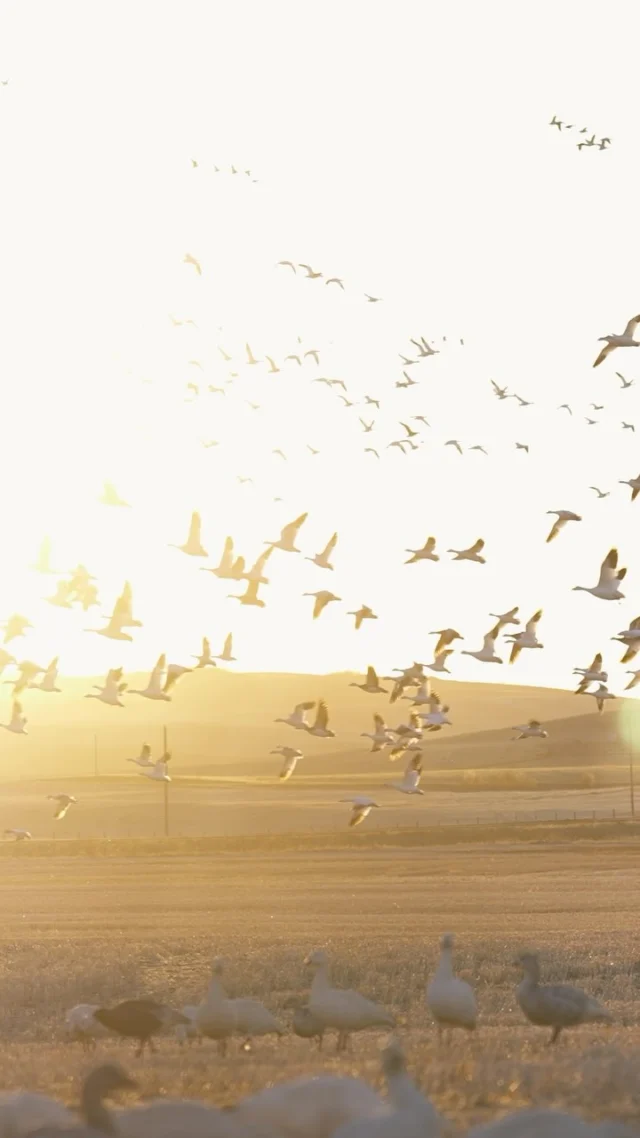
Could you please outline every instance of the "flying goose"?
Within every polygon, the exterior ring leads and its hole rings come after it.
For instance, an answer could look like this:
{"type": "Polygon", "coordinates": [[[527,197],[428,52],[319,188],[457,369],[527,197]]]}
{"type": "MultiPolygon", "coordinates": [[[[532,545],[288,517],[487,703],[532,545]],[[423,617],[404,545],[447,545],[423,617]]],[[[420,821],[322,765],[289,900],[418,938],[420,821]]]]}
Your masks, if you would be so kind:
{"type": "Polygon", "coordinates": [[[27,618],[14,612],[3,625],[4,633],[3,643],[7,644],[12,640],[24,635],[27,629],[33,628],[33,626],[27,618]]]}
{"type": "Polygon", "coordinates": [[[541,985],[539,959],[537,953],[524,953],[519,959],[524,975],[516,990],[518,1004],[528,1020],[536,1026],[547,1026],[553,1028],[549,1042],[554,1044],[563,1029],[584,1023],[611,1019],[610,1013],[593,998],[583,991],[568,985],[541,985]]]}
{"type": "Polygon", "coordinates": [[[529,445],[520,443],[521,442],[515,442],[515,449],[523,451],[529,454],[529,445]]]}
{"type": "Polygon", "coordinates": [[[236,658],[232,655],[233,647],[233,638],[232,633],[229,633],[225,639],[222,653],[215,658],[227,662],[235,662],[236,658]]]}
{"type": "Polygon", "coordinates": [[[406,564],[415,563],[419,561],[427,559],[433,561],[439,561],[439,557],[435,552],[436,538],[430,535],[426,540],[423,547],[417,550],[407,549],[406,552],[410,552],[413,556],[404,563],[406,564]]]}
{"type": "Polygon", "coordinates": [[[495,643],[500,632],[500,626],[498,623],[490,632],[485,635],[482,648],[476,651],[462,650],[461,654],[469,655],[482,662],[502,664],[503,660],[495,654],[495,643]]]}
{"type": "Polygon", "coordinates": [[[190,264],[195,268],[198,275],[202,275],[202,270],[201,266],[199,262],[194,256],[189,253],[186,253],[183,258],[183,263],[190,264]]]}
{"type": "Polygon", "coordinates": [[[353,615],[355,619],[355,627],[356,631],[360,629],[362,622],[366,619],[370,619],[377,620],[378,618],[371,608],[368,606],[363,604],[359,610],[347,613],[347,615],[353,615]]]}
{"type": "Polygon", "coordinates": [[[306,277],[310,279],[317,279],[323,276],[322,272],[316,271],[308,264],[303,263],[299,263],[299,267],[306,269],[306,277]]]}
{"type": "Polygon", "coordinates": [[[374,732],[362,732],[360,737],[366,737],[372,740],[373,745],[371,749],[371,753],[378,753],[386,747],[395,744],[394,735],[387,726],[382,716],[376,713],[373,718],[374,720],[374,732]]]}
{"type": "Polygon", "coordinates": [[[159,781],[168,783],[172,781],[168,771],[168,764],[171,758],[171,754],[166,752],[163,757],[158,759],[148,767],[144,768],[140,772],[143,776],[155,781],[159,781]]]}
{"type": "Polygon", "coordinates": [[[328,727],[329,717],[328,707],[324,700],[320,700],[317,705],[315,722],[310,725],[307,723],[302,727],[309,734],[321,738],[331,738],[335,737],[335,732],[328,727]]]}
{"type": "Polygon", "coordinates": [[[465,560],[474,561],[483,564],[487,563],[485,558],[481,556],[481,551],[483,550],[485,543],[483,539],[478,539],[472,546],[463,550],[450,549],[446,551],[455,554],[454,560],[465,560]]]}
{"type": "Polygon", "coordinates": [[[138,694],[148,699],[171,702],[171,697],[169,693],[183,674],[191,670],[178,665],[167,665],[166,656],[163,652],[158,658],[152,671],[145,689],[129,689],[129,694],[138,694]]]}
{"type": "Polygon", "coordinates": [[[186,542],[181,546],[172,545],[172,547],[180,550],[190,556],[204,557],[208,556],[207,552],[202,545],[201,540],[201,518],[198,512],[194,511],[191,516],[189,530],[186,542]]]}
{"type": "Polygon", "coordinates": [[[490,613],[489,615],[498,621],[498,628],[500,632],[504,626],[511,624],[520,625],[520,621],[516,615],[519,611],[519,606],[516,606],[502,614],[498,614],[490,613]]]}
{"type": "Polygon", "coordinates": [[[201,652],[199,655],[193,654],[193,658],[197,661],[195,668],[200,669],[208,666],[217,667],[215,661],[211,655],[210,641],[207,637],[203,637],[201,652]]]}
{"type": "Polygon", "coordinates": [[[520,732],[515,741],[527,738],[547,738],[548,734],[539,721],[531,718],[525,725],[515,725],[512,729],[520,732]]]}
{"type": "Polygon", "coordinates": [[[100,501],[103,504],[115,507],[128,507],[131,505],[121,498],[116,489],[113,483],[106,481],[103,486],[103,492],[100,501]]]}
{"type": "Polygon", "coordinates": [[[338,534],[334,533],[324,549],[313,557],[307,557],[304,559],[312,561],[318,567],[332,571],[334,567],[329,560],[338,540],[338,534]]]}
{"type": "Polygon", "coordinates": [[[342,599],[331,592],[327,590],[322,590],[315,592],[305,592],[302,596],[310,596],[315,598],[313,613],[313,620],[318,618],[328,604],[342,599]]]}
{"type": "Polygon", "coordinates": [[[368,666],[366,678],[363,683],[351,682],[348,686],[354,686],[369,694],[388,694],[388,690],[381,687],[377,674],[373,666],[368,666]]]}
{"type": "Polygon", "coordinates": [[[615,372],[616,376],[620,379],[621,383],[621,389],[627,389],[634,385],[635,380],[627,380],[621,373],[615,372]]]}
{"type": "Polygon", "coordinates": [[[617,571],[618,559],[618,549],[612,548],[607,555],[601,566],[598,584],[592,587],[575,586],[572,591],[585,591],[600,599],[607,600],[615,600],[624,599],[624,595],[619,590],[619,584],[625,577],[627,572],[626,567],[617,571]]]}
{"type": "Polygon", "coordinates": [[[583,694],[592,682],[606,683],[608,679],[608,673],[602,670],[602,653],[597,653],[589,667],[585,669],[577,668],[573,670],[573,674],[582,676],[575,694],[583,694]]]}
{"type": "Polygon", "coordinates": [[[611,638],[626,645],[626,650],[620,662],[625,663],[632,661],[640,649],[640,616],[631,621],[628,629],[611,638]]]}
{"type": "Polygon", "coordinates": [[[19,701],[14,700],[12,706],[12,711],[11,718],[8,724],[4,724],[0,725],[6,730],[16,734],[29,734],[25,729],[28,721],[26,717],[23,713],[22,705],[19,701]]]}
{"type": "Polygon", "coordinates": [[[379,804],[372,799],[366,796],[359,795],[357,796],[352,796],[339,800],[343,802],[352,804],[348,826],[354,827],[362,823],[370,813],[373,808],[379,808],[379,804]]]}
{"type": "Polygon", "coordinates": [[[434,974],[427,987],[426,994],[427,1006],[437,1024],[439,1038],[445,1029],[463,1028],[468,1031],[475,1030],[477,1019],[477,1006],[474,991],[468,983],[456,977],[453,970],[453,956],[454,938],[452,934],[448,933],[442,937],[440,959],[434,974]]]}
{"type": "Polygon", "coordinates": [[[298,760],[304,757],[303,752],[296,748],[281,745],[269,753],[274,754],[279,754],[284,760],[279,777],[283,781],[288,780],[295,771],[298,760]]]}
{"type": "Polygon", "coordinates": [[[547,514],[555,515],[557,520],[554,523],[545,541],[550,544],[554,539],[569,521],[575,521],[579,522],[583,519],[574,512],[566,510],[547,511],[547,514]]]}
{"type": "Polygon", "coordinates": [[[599,488],[594,486],[590,486],[589,489],[593,490],[596,494],[599,499],[603,499],[609,496],[611,492],[604,492],[599,488]]]}
{"type": "Polygon", "coordinates": [[[221,579],[228,579],[239,580],[244,570],[244,559],[234,557],[234,542],[232,536],[227,536],[225,540],[222,554],[218,565],[214,568],[204,567],[201,571],[209,572],[221,579]],[[242,563],[239,568],[238,562],[242,563]]]}
{"type": "MultiPolygon", "coordinates": [[[[420,720],[420,713],[411,711],[409,717],[409,724],[400,723],[397,728],[391,728],[392,732],[400,738],[404,738],[418,740],[422,739],[422,728],[420,720]]],[[[436,702],[435,706],[439,705],[438,697],[434,694],[433,698],[436,702]]]]}
{"type": "Polygon", "coordinates": [[[463,454],[463,450],[458,440],[453,439],[448,441],[443,445],[448,446],[453,446],[461,456],[463,454]]]}
{"type": "Polygon", "coordinates": [[[605,700],[615,699],[617,697],[608,690],[607,686],[601,683],[594,692],[588,692],[581,693],[592,696],[596,701],[598,713],[603,714],[605,700]]]}
{"type": "Polygon", "coordinates": [[[18,695],[33,683],[37,675],[45,671],[43,667],[27,660],[26,660],[17,665],[19,674],[15,681],[5,681],[5,683],[13,684],[13,691],[14,697],[18,695]]]}
{"type": "Polygon", "coordinates": [[[76,797],[65,793],[61,793],[54,795],[48,795],[47,798],[58,803],[53,816],[55,820],[62,820],[66,815],[71,805],[77,803],[76,797]]]}
{"type": "Polygon", "coordinates": [[[58,675],[58,663],[59,657],[55,657],[49,664],[46,669],[40,669],[40,671],[45,671],[39,683],[35,683],[35,679],[28,683],[28,687],[37,689],[49,693],[58,693],[62,690],[56,686],[56,682],[58,675]]]}
{"type": "Polygon", "coordinates": [[[260,361],[253,356],[252,350],[248,342],[245,345],[245,351],[247,358],[247,363],[250,365],[257,365],[260,361]]]}
{"type": "Polygon", "coordinates": [[[413,706],[421,706],[428,705],[432,708],[438,701],[438,696],[430,691],[430,680],[427,678],[424,682],[420,684],[417,691],[411,696],[402,696],[403,699],[411,700],[413,706]]]}
{"type": "Polygon", "coordinates": [[[432,671],[450,674],[450,670],[446,666],[446,660],[453,653],[453,649],[445,649],[436,655],[432,664],[426,665],[432,671]]]}
{"type": "Polygon", "coordinates": [[[429,635],[438,635],[439,638],[434,650],[434,656],[438,656],[444,649],[449,647],[455,640],[460,640],[465,639],[455,629],[449,628],[441,630],[435,630],[429,633],[429,635]]]}
{"type": "MultiPolygon", "coordinates": [[[[273,546],[269,545],[267,549],[260,555],[248,571],[244,572],[244,562],[240,575],[238,579],[256,582],[259,584],[269,584],[269,579],[262,575],[266,564],[273,552],[273,546]]],[[[239,557],[238,561],[243,560],[239,557]]]]}
{"type": "Polygon", "coordinates": [[[499,400],[504,400],[509,398],[508,393],[508,387],[501,388],[495,381],[490,380],[494,393],[499,400]]]}
{"type": "Polygon", "coordinates": [[[146,743],[142,745],[141,751],[139,756],[133,758],[129,758],[126,760],[141,767],[150,767],[154,765],[154,761],[151,757],[151,747],[146,743]]]}
{"type": "Polygon", "coordinates": [[[265,607],[265,603],[262,599],[258,597],[258,591],[261,584],[257,581],[251,580],[247,582],[247,586],[244,595],[239,595],[235,594],[229,595],[232,599],[238,599],[241,604],[261,608],[265,607]]]}
{"type": "Polygon", "coordinates": [[[299,530],[309,515],[305,512],[292,522],[285,526],[282,530],[279,539],[273,542],[264,543],[284,551],[296,553],[301,552],[295,546],[295,542],[299,530]]]}
{"type": "Polygon", "coordinates": [[[632,489],[631,497],[631,501],[635,501],[635,500],[640,492],[640,475],[636,476],[638,477],[627,480],[619,480],[620,484],[626,484],[632,489]]]}
{"type": "Polygon", "coordinates": [[[417,712],[418,716],[425,726],[426,730],[433,732],[441,730],[443,726],[452,725],[451,722],[447,716],[447,712],[450,710],[448,705],[443,705],[438,701],[429,712],[417,712]]]}
{"type": "Polygon", "coordinates": [[[422,772],[421,758],[421,754],[416,754],[410,759],[401,782],[385,783],[385,786],[407,795],[419,795],[423,796],[425,792],[420,789],[419,785],[422,772]]]}
{"type": "Polygon", "coordinates": [[[284,723],[297,730],[307,730],[309,726],[305,713],[315,707],[315,701],[307,701],[299,703],[295,706],[293,711],[287,718],[278,717],[273,721],[277,723],[284,723]]]}
{"type": "Polygon", "coordinates": [[[517,659],[522,649],[527,648],[533,649],[545,647],[537,640],[537,626],[542,616],[542,610],[538,610],[525,625],[525,631],[506,637],[507,641],[512,644],[509,663],[514,663],[517,659]]]}
{"type": "Polygon", "coordinates": [[[127,684],[122,682],[123,668],[119,668],[111,669],[107,674],[104,686],[93,685],[98,692],[98,695],[91,693],[85,695],[85,698],[90,698],[97,699],[108,705],[122,707],[125,705],[120,702],[120,696],[127,688],[127,684]]]}
{"type": "Polygon", "coordinates": [[[621,334],[611,334],[599,338],[600,342],[605,341],[605,346],[600,352],[593,365],[595,369],[614,349],[622,347],[635,347],[640,346],[640,342],[633,339],[636,328],[640,322],[640,314],[629,320],[624,330],[621,334]]]}

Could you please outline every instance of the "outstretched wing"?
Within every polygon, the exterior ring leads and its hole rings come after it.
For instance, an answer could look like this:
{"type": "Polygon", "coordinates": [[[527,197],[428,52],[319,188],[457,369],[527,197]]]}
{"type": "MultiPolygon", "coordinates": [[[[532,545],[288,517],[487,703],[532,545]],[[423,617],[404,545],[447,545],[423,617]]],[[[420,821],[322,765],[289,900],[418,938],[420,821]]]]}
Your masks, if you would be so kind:
{"type": "Polygon", "coordinates": [[[636,328],[640,322],[640,315],[636,315],[628,321],[624,331],[624,336],[627,337],[632,338],[636,328]]]}
{"type": "Polygon", "coordinates": [[[314,726],[318,728],[326,729],[329,721],[329,714],[327,705],[324,700],[319,700],[317,707],[316,720],[314,726]]]}
{"type": "Polygon", "coordinates": [[[607,357],[613,349],[612,345],[607,342],[602,349],[594,362],[593,366],[594,368],[600,365],[607,357]]]}
{"type": "Polygon", "coordinates": [[[609,584],[615,579],[618,560],[618,549],[612,548],[607,555],[602,564],[601,567],[598,585],[601,586],[609,584]]]}
{"type": "Polygon", "coordinates": [[[201,519],[200,515],[196,510],[192,514],[190,524],[188,538],[188,543],[200,543],[201,531],[201,519]]]}
{"type": "Polygon", "coordinates": [[[322,559],[328,559],[337,544],[338,536],[337,532],[333,534],[333,535],[327,544],[321,555],[322,559]]]}
{"type": "Polygon", "coordinates": [[[283,528],[281,532],[281,540],[284,542],[294,541],[298,531],[308,516],[308,512],[305,512],[292,522],[283,528]]]}

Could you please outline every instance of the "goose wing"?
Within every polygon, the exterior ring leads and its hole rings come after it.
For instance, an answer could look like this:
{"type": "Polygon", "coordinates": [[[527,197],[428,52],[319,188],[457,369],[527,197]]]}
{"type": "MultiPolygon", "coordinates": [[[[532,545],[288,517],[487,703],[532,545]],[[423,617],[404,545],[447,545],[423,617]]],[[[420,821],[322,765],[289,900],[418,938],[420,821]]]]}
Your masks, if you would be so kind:
{"type": "Polygon", "coordinates": [[[18,700],[14,700],[12,706],[11,725],[17,725],[24,724],[26,721],[23,716],[23,710],[22,705],[18,700]]]}
{"type": "Polygon", "coordinates": [[[337,531],[333,535],[322,552],[320,557],[325,560],[329,558],[337,543],[338,537],[337,531]]]}
{"type": "Polygon", "coordinates": [[[640,315],[636,315],[629,320],[624,330],[623,336],[627,337],[632,338],[636,328],[640,322],[640,315]]]}
{"type": "Polygon", "coordinates": [[[536,627],[542,616],[542,610],[537,610],[527,623],[525,627],[526,633],[531,634],[535,634],[536,627]]]}
{"type": "Polygon", "coordinates": [[[594,368],[600,365],[607,357],[613,349],[612,345],[607,342],[598,355],[593,365],[594,368]]]}
{"type": "Polygon", "coordinates": [[[373,718],[374,720],[374,726],[376,733],[385,731],[387,729],[385,721],[383,717],[379,714],[374,714],[373,718]]]}
{"type": "Polygon", "coordinates": [[[286,543],[293,542],[295,539],[298,531],[308,517],[308,513],[306,512],[290,523],[281,530],[281,541],[286,543]]]}
{"type": "Polygon", "coordinates": [[[557,518],[552,527],[546,539],[546,543],[549,543],[554,540],[561,530],[566,524],[566,519],[557,518]]]}
{"type": "Polygon", "coordinates": [[[374,667],[370,665],[367,669],[366,684],[369,686],[378,686],[378,678],[374,667]]]}
{"type": "Polygon", "coordinates": [[[210,656],[210,643],[209,639],[205,636],[202,640],[202,656],[206,658],[210,656]]]}
{"type": "Polygon", "coordinates": [[[201,535],[201,519],[200,515],[197,511],[193,511],[191,518],[187,542],[189,544],[199,544],[201,535]]]}
{"type": "MultiPolygon", "coordinates": [[[[601,587],[612,584],[616,579],[621,580],[620,574],[616,572],[618,563],[618,552],[616,548],[612,548],[607,555],[601,566],[598,587],[601,587]]],[[[625,570],[620,571],[624,576],[625,570]]]]}
{"type": "Polygon", "coordinates": [[[588,670],[590,672],[600,672],[602,667],[602,653],[596,653],[590,666],[588,670]]]}
{"type": "Polygon", "coordinates": [[[166,656],[164,653],[159,656],[155,666],[151,673],[148,686],[149,690],[161,692],[165,681],[166,665],[166,656]]]}
{"type": "Polygon", "coordinates": [[[469,553],[480,553],[484,547],[485,543],[483,539],[478,539],[468,550],[469,553]]]}
{"type": "Polygon", "coordinates": [[[258,599],[259,581],[257,580],[247,580],[247,587],[243,599],[248,601],[250,600],[254,601],[258,599]]]}
{"type": "Polygon", "coordinates": [[[318,703],[315,723],[314,728],[326,729],[328,727],[329,719],[329,713],[327,704],[324,700],[320,700],[318,703]]]}
{"type": "Polygon", "coordinates": [[[232,651],[232,635],[230,632],[224,641],[223,652],[224,655],[230,655],[232,651]]]}
{"type": "Polygon", "coordinates": [[[297,718],[303,721],[306,721],[305,712],[312,710],[315,706],[315,701],[305,701],[294,706],[293,717],[297,718]]]}
{"type": "Polygon", "coordinates": [[[219,572],[228,572],[231,568],[233,564],[234,546],[234,542],[232,537],[228,536],[225,540],[223,551],[218,568],[219,572]]]}
{"type": "Polygon", "coordinates": [[[264,569],[273,551],[273,547],[271,544],[257,559],[249,571],[250,576],[261,576],[264,569]]]}

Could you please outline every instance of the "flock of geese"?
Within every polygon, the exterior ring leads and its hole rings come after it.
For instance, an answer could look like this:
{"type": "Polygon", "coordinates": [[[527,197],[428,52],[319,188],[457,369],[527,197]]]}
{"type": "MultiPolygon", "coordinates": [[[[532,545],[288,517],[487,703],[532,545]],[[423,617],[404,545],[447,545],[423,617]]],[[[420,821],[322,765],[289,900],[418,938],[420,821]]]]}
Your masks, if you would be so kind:
{"type": "MultiPolygon", "coordinates": [[[[322,1075],[275,1084],[222,1110],[203,1102],[163,1099],[114,1110],[105,1101],[119,1091],[135,1091],[137,1084],[118,1063],[108,1061],[91,1071],[83,1084],[79,1116],[56,1100],[23,1091],[0,1096],[0,1135],[51,1138],[72,1134],[92,1138],[107,1134],[131,1138],[439,1138],[450,1126],[408,1073],[401,1039],[392,1035],[382,1054],[382,1072],[387,1091],[384,1097],[360,1080],[348,1076],[322,1075]]],[[[222,1058],[233,1040],[239,1040],[241,1051],[251,1051],[255,1040],[269,1035],[285,1036],[288,1028],[263,1003],[253,998],[229,998],[223,984],[224,961],[216,957],[208,989],[201,1002],[178,1011],[160,1001],[144,998],[128,1000],[111,1007],[78,1004],[66,1014],[66,1036],[91,1051],[115,1037],[135,1042],[137,1056],[154,1049],[154,1039],[173,1035],[183,1045],[212,1040],[222,1058]]],[[[347,1050],[351,1037],[367,1030],[395,1031],[396,1015],[358,991],[333,986],[326,951],[314,950],[304,961],[312,977],[307,1002],[293,1004],[292,1033],[321,1047],[327,1033],[334,1032],[338,1053],[347,1050]]],[[[555,1044],[562,1032],[586,1023],[610,1022],[610,1014],[594,997],[570,985],[541,983],[538,955],[527,952],[517,959],[523,974],[515,993],[522,1014],[533,1025],[550,1030],[549,1044],[555,1044]]],[[[471,1033],[478,1027],[478,1008],[474,987],[454,974],[452,934],[442,937],[440,959],[425,989],[426,1010],[435,1024],[441,1045],[446,1046],[456,1031],[471,1033]]],[[[514,1114],[470,1131],[469,1138],[532,1138],[537,1135],[559,1138],[593,1138],[597,1135],[624,1138],[625,1128],[607,1124],[591,1125],[556,1111],[533,1109],[514,1114]]]]}
{"type": "Polygon", "coordinates": [[[577,129],[577,133],[582,136],[589,136],[581,139],[576,144],[577,148],[581,151],[585,148],[590,148],[594,147],[601,151],[607,150],[611,144],[611,140],[608,136],[597,139],[595,132],[590,134],[588,127],[577,128],[575,123],[570,124],[561,120],[554,114],[551,121],[549,122],[549,126],[554,127],[561,133],[577,129]]]}

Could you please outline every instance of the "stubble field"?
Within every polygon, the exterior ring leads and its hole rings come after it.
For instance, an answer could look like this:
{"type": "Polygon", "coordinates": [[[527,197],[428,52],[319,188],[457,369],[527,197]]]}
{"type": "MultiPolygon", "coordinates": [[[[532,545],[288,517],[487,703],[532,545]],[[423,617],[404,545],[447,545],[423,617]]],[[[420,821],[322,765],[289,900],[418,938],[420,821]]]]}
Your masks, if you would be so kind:
{"type": "Polygon", "coordinates": [[[336,850],[94,858],[28,855],[3,858],[0,886],[0,1087],[38,1089],[75,1103],[83,1074],[97,1058],[116,1057],[138,1078],[142,1096],[182,1095],[226,1105],[263,1086],[304,1073],[346,1071],[379,1085],[380,1035],[354,1035],[347,1057],[336,1057],[331,1037],[320,1055],[310,1042],[288,1035],[279,1041],[259,1040],[248,1054],[234,1041],[227,1059],[220,1059],[210,1042],[183,1049],[170,1038],[160,1040],[157,1054],[137,1061],[130,1046],[111,1039],[100,1043],[94,1060],[64,1039],[64,1012],[78,1002],[111,1002],[145,993],[178,1005],[197,1002],[205,992],[213,955],[226,956],[228,992],[260,997],[288,1025],[293,1004],[309,990],[302,959],[320,944],[330,952],[336,984],[358,988],[395,1011],[412,1072],[456,1128],[534,1103],[558,1104],[594,1117],[635,1118],[640,1110],[640,882],[635,841],[485,845],[400,849],[367,847],[336,850]],[[553,1050],[546,1046],[546,1033],[526,1025],[515,1001],[516,953],[525,946],[542,949],[545,977],[577,983],[605,1002],[615,1017],[614,1026],[586,1026],[566,1035],[553,1050]],[[424,1004],[424,985],[436,961],[438,936],[449,929],[458,934],[458,971],[477,988],[481,1020],[477,1034],[440,1046],[424,1004]]]}

